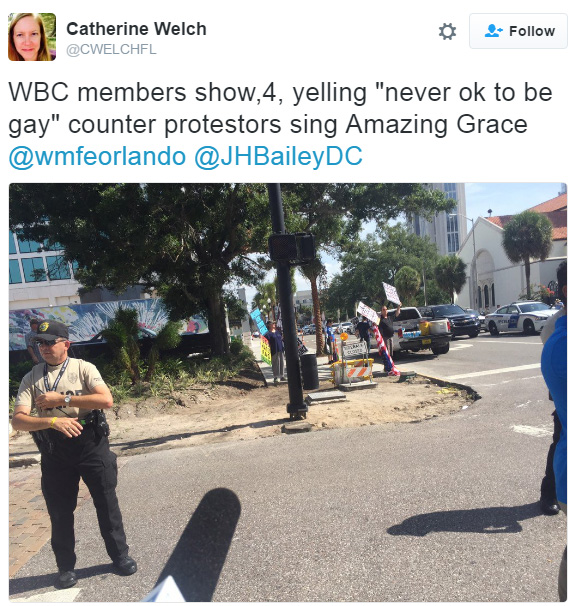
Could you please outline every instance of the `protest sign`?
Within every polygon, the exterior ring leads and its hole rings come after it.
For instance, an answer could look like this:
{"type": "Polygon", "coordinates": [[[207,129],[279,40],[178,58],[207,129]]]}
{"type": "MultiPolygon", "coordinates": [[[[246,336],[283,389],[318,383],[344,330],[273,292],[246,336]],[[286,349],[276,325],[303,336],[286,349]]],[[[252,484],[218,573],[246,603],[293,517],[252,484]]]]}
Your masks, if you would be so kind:
{"type": "Polygon", "coordinates": [[[359,302],[357,309],[357,313],[365,317],[372,322],[379,324],[379,317],[376,311],[361,302],[359,302]]]}
{"type": "Polygon", "coordinates": [[[384,282],[382,282],[388,300],[398,305],[401,303],[399,296],[395,287],[384,282]]]}

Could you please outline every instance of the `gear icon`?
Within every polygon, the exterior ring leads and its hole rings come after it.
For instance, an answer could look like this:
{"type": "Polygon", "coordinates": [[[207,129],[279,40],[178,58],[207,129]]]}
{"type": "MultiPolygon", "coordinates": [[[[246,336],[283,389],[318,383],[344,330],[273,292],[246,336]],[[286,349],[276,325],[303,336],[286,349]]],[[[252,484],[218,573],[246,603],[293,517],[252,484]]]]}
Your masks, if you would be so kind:
{"type": "Polygon", "coordinates": [[[444,40],[450,40],[456,35],[455,31],[456,29],[457,28],[452,25],[452,23],[448,24],[444,23],[442,27],[439,27],[440,32],[439,35],[443,37],[444,40]]]}

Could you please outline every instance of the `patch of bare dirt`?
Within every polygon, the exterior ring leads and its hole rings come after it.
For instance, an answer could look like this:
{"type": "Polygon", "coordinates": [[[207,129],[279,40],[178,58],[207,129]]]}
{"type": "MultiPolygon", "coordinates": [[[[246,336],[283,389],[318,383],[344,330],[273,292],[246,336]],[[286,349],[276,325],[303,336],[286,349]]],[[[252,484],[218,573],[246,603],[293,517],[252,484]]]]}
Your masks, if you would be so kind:
{"type": "MultiPolygon", "coordinates": [[[[134,454],[162,448],[173,448],[234,440],[247,440],[281,435],[284,423],[289,422],[287,384],[265,387],[260,372],[248,371],[232,380],[212,386],[198,386],[172,393],[166,397],[150,397],[136,401],[125,401],[106,413],[111,429],[110,441],[114,452],[123,455],[134,454]]],[[[473,402],[465,391],[437,386],[422,378],[399,383],[396,377],[376,378],[377,388],[347,393],[347,400],[310,406],[306,421],[312,424],[313,431],[389,423],[416,422],[435,417],[454,413],[473,402]]],[[[19,434],[10,439],[11,453],[24,447],[31,439],[28,434],[19,434]]],[[[321,384],[321,391],[334,389],[330,382],[321,384]]]]}
{"type": "MultiPolygon", "coordinates": [[[[125,403],[118,407],[117,414],[110,414],[111,444],[118,453],[128,454],[158,447],[169,448],[233,440],[244,440],[269,437],[281,434],[283,425],[290,420],[286,410],[288,402],[287,383],[264,388],[261,377],[239,376],[232,380],[209,388],[197,388],[175,393],[168,398],[155,398],[136,405],[125,403]]],[[[307,418],[314,430],[318,430],[402,422],[415,422],[446,414],[451,414],[470,404],[471,400],[465,391],[437,386],[420,377],[400,384],[395,376],[377,379],[378,388],[348,393],[347,400],[310,406],[307,418]]],[[[334,389],[331,383],[323,383],[320,390],[334,389]]]]}

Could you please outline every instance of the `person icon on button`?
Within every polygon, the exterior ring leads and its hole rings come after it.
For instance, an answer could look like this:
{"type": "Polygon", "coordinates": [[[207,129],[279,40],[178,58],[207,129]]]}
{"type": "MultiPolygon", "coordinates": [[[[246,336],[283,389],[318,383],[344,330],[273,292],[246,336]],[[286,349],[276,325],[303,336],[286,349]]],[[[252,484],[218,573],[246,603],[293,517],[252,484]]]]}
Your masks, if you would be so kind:
{"type": "Polygon", "coordinates": [[[502,28],[497,29],[495,24],[490,24],[488,27],[489,33],[485,33],[485,37],[500,37],[498,32],[503,32],[502,28]]]}

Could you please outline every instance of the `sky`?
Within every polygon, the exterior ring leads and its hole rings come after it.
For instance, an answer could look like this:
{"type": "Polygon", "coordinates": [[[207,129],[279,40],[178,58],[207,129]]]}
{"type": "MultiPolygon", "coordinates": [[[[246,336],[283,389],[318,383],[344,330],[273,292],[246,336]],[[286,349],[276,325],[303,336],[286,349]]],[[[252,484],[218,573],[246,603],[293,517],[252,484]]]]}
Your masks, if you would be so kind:
{"type": "MultiPolygon", "coordinates": [[[[487,217],[489,208],[493,211],[491,216],[515,214],[558,196],[561,188],[561,183],[466,183],[465,187],[466,205],[466,216],[470,219],[475,219],[479,216],[487,217]]],[[[324,262],[330,279],[331,277],[340,271],[339,263],[333,257],[325,257],[324,262]]],[[[310,283],[296,271],[296,279],[297,291],[310,290],[310,283]]],[[[249,308],[256,292],[254,288],[246,287],[246,294],[249,308]]],[[[275,272],[270,272],[266,281],[272,281],[275,276],[275,272]]],[[[374,224],[365,230],[374,232],[374,224]]],[[[470,232],[470,220],[466,230],[470,232]]]]}
{"type": "Polygon", "coordinates": [[[481,183],[467,183],[465,186],[467,217],[475,219],[479,216],[487,217],[490,208],[493,216],[516,214],[535,205],[553,198],[559,195],[561,183],[497,183],[493,184],[481,183]]]}

